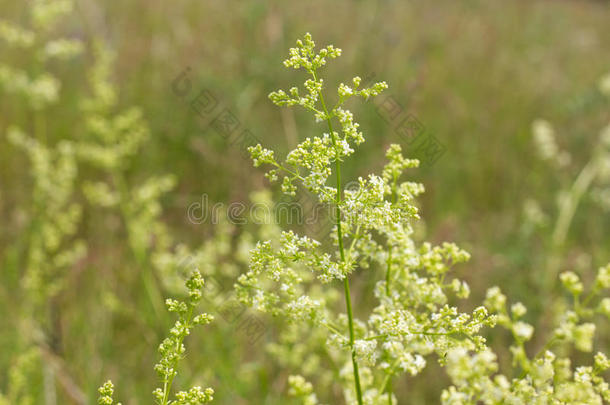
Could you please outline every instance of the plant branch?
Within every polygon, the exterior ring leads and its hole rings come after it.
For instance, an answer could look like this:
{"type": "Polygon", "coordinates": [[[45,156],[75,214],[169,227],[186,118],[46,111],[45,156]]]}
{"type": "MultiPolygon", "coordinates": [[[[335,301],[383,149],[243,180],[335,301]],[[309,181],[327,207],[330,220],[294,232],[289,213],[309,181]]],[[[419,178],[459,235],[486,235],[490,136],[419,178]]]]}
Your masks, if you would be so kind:
{"type": "MultiPolygon", "coordinates": [[[[359,405],[363,405],[362,391],[360,381],[358,363],[356,357],[356,353],[354,349],[354,336],[353,315],[350,290],[347,274],[344,279],[344,289],[349,329],[349,338],[355,386],[357,400],[359,405]]],[[[336,207],[336,220],[338,243],[341,260],[345,264],[345,254],[344,250],[341,223],[341,211],[340,204],[342,200],[341,173],[341,163],[337,152],[337,157],[335,161],[336,169],[336,181],[337,193],[336,198],[337,202],[336,207]]],[[[337,144],[335,134],[332,127],[331,118],[324,101],[322,91],[319,91],[320,101],[325,114],[333,146],[337,150],[337,144]]],[[[312,72],[313,77],[317,82],[316,72],[312,72]]]]}

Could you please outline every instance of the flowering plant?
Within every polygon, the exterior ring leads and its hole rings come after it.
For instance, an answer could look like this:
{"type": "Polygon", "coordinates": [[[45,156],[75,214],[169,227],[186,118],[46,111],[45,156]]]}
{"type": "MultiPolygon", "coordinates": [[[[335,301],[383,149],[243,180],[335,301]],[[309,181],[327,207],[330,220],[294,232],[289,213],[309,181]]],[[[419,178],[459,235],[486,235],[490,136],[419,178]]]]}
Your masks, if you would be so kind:
{"type": "MultiPolygon", "coordinates": [[[[400,181],[403,170],[418,166],[418,161],[403,158],[400,145],[391,145],[386,154],[388,161],[381,174],[357,179],[357,189],[344,190],[341,175],[342,164],[365,139],[346,104],[352,98],[371,99],[388,87],[383,81],[364,88],[359,77],[353,78],[350,85],[340,83],[334,105],[327,104],[324,93],[325,87],[320,71],[327,61],[339,57],[342,51],[330,45],[317,51],[310,35],[306,34],[291,51],[284,66],[305,70],[309,77],[304,83],[305,95],[298,87],[272,92],[269,97],[278,106],[300,106],[312,113],[316,122],[323,123],[326,133],[303,140],[283,161],[276,159],[274,152],[259,145],[249,149],[256,167],[265,164],[273,167],[266,175],[272,182],[282,178],[282,192],[294,195],[299,184],[336,211],[332,250],[326,251],[320,241],[288,231],[282,232],[279,240],[260,241],[252,251],[249,271],[240,277],[236,287],[241,300],[257,309],[285,319],[291,324],[312,326],[321,331],[326,343],[322,348],[341,369],[340,374],[346,402],[359,404],[398,403],[391,384],[392,378],[405,372],[416,376],[426,365],[426,356],[436,352],[442,363],[450,349],[483,350],[485,339],[478,334],[483,326],[495,324],[496,320],[482,305],[469,314],[449,304],[449,293],[461,298],[469,296],[469,289],[465,282],[449,278],[448,274],[454,265],[467,261],[469,254],[450,242],[435,247],[427,242],[418,247],[412,238],[412,225],[419,217],[413,199],[424,191],[421,184],[400,181]],[[377,304],[362,321],[355,314],[349,281],[366,275],[377,280],[372,293],[377,304]],[[346,311],[339,311],[335,303],[337,284],[342,284],[346,311]],[[334,185],[329,185],[329,178],[334,174],[334,185]]],[[[302,397],[306,404],[319,403],[312,386],[301,375],[290,378],[291,394],[302,397]]],[[[369,297],[359,297],[363,302],[369,297]]]]}
{"type": "MultiPolygon", "coordinates": [[[[183,301],[172,299],[167,299],[166,304],[169,311],[178,314],[178,319],[175,324],[170,330],[169,336],[159,345],[160,360],[154,367],[159,376],[162,386],[154,390],[153,394],[158,405],[194,405],[212,402],[214,391],[210,388],[202,389],[197,386],[191,388],[187,391],[181,391],[175,394],[175,399],[171,401],[171,391],[174,379],[178,373],[177,367],[179,362],[185,355],[184,339],[189,335],[193,326],[208,324],[213,320],[213,316],[206,313],[194,314],[197,306],[202,297],[202,290],[204,286],[204,280],[199,272],[195,271],[185,283],[188,290],[188,298],[183,301]]],[[[98,404],[113,405],[113,399],[114,387],[110,379],[99,388],[100,395],[98,404]]]]}

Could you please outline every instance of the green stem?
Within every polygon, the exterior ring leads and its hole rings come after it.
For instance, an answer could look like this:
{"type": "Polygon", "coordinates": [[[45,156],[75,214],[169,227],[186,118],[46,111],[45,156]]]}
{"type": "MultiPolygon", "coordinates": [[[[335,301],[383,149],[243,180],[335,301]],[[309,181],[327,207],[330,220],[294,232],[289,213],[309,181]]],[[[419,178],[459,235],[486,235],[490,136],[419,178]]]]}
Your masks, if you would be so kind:
{"type": "MultiPolygon", "coordinates": [[[[392,365],[389,370],[389,371],[383,381],[379,390],[380,392],[384,392],[391,384],[391,377],[394,372],[396,368],[400,362],[399,360],[396,360],[392,365]]],[[[390,402],[391,400],[391,394],[390,396],[390,402]]],[[[390,391],[387,392],[390,393],[390,391]]]]}
{"type": "MultiPolygon", "coordinates": [[[[163,392],[164,390],[163,400],[162,405],[167,405],[168,403],[170,393],[174,378],[176,374],[173,372],[169,379],[164,382],[163,392]]],[[[182,346],[184,339],[186,335],[182,334],[176,343],[176,352],[179,352],[182,346]]],[[[187,328],[190,327],[190,324],[193,312],[193,307],[191,307],[188,313],[185,324],[187,328]]],[[[176,357],[173,363],[172,368],[174,370],[176,370],[178,362],[181,357],[176,357]]]]}
{"type": "MultiPolygon", "coordinates": [[[[345,275],[344,282],[344,288],[349,330],[349,340],[352,360],[356,394],[358,404],[362,405],[363,401],[359,373],[358,363],[356,357],[356,353],[354,349],[354,335],[353,316],[349,282],[347,275],[345,275]]],[[[342,200],[341,173],[341,164],[338,155],[335,161],[336,171],[337,194],[336,197],[337,202],[336,209],[336,220],[338,243],[341,260],[345,264],[345,256],[342,233],[341,222],[341,213],[340,204],[342,200]]],[[[327,118],[327,122],[333,146],[337,150],[335,135],[332,127],[331,118],[326,107],[323,96],[320,90],[319,94],[322,107],[327,118]]],[[[317,82],[316,72],[312,72],[313,77],[317,82]]]]}
{"type": "MultiPolygon", "coordinates": [[[[554,336],[546,342],[543,347],[541,347],[531,360],[530,363],[532,363],[538,359],[548,350],[555,344],[559,341],[561,340],[554,336]]],[[[528,371],[526,367],[529,365],[522,363],[521,367],[522,371],[519,377],[519,378],[523,378],[527,375],[528,371]]]]}
{"type": "MultiPolygon", "coordinates": [[[[387,262],[386,279],[386,296],[390,298],[391,286],[391,280],[392,260],[392,256],[393,252],[392,245],[388,243],[388,248],[389,250],[387,262]]],[[[392,405],[392,393],[393,389],[392,378],[391,374],[388,374],[387,381],[388,404],[392,405]]],[[[396,202],[396,184],[397,180],[396,175],[393,176],[392,191],[392,203],[395,204],[396,202]]]]}
{"type": "MultiPolygon", "coordinates": [[[[386,296],[390,296],[391,273],[392,252],[393,252],[392,246],[388,242],[388,246],[389,252],[387,261],[386,280],[386,296]]],[[[395,204],[396,202],[396,184],[397,180],[396,175],[393,176],[392,191],[392,203],[395,204]]]]}
{"type": "Polygon", "coordinates": [[[569,228],[571,224],[580,201],[589,188],[596,176],[598,171],[598,165],[597,156],[593,156],[579,174],[572,186],[567,197],[560,203],[559,215],[552,234],[552,252],[547,267],[545,283],[544,286],[548,293],[556,278],[558,273],[561,260],[561,251],[565,244],[569,228]]]}
{"type": "Polygon", "coordinates": [[[392,252],[392,248],[393,247],[389,246],[389,250],[387,262],[386,279],[386,296],[390,297],[390,288],[391,272],[392,252]]]}
{"type": "Polygon", "coordinates": [[[593,287],[593,288],[589,293],[584,299],[582,302],[582,307],[587,307],[591,300],[599,293],[601,288],[597,285],[593,287]]]}

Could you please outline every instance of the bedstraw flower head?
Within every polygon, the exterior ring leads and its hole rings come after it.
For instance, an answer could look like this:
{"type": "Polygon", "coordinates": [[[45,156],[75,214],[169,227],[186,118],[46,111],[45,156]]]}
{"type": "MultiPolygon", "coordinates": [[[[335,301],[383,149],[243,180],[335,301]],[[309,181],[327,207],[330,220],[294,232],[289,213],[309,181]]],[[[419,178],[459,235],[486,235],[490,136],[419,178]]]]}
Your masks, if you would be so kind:
{"type": "MultiPolygon", "coordinates": [[[[103,405],[112,405],[113,403],[114,387],[113,383],[109,380],[101,386],[98,390],[99,393],[98,404],[103,405]]],[[[121,405],[119,402],[117,405],[121,405]]]]}
{"type": "MultiPolygon", "coordinates": [[[[412,224],[419,218],[415,198],[424,191],[421,184],[402,180],[405,170],[419,166],[419,161],[403,157],[400,145],[390,145],[386,155],[388,162],[380,175],[372,174],[355,179],[348,190],[344,188],[339,173],[342,162],[350,158],[366,138],[350,110],[345,109],[345,102],[356,96],[368,100],[388,87],[383,81],[361,89],[361,77],[354,77],[349,84],[339,83],[332,105],[325,94],[326,83],[319,77],[319,70],[328,59],[338,57],[341,51],[329,45],[318,52],[308,33],[291,52],[284,65],[297,69],[302,68],[309,74],[302,89],[295,87],[270,93],[269,99],[278,106],[300,106],[311,112],[315,122],[322,123],[317,135],[305,138],[282,161],[270,150],[258,145],[249,148],[255,166],[267,165],[272,167],[266,176],[272,180],[282,179],[282,192],[293,195],[300,186],[313,193],[321,203],[329,205],[336,214],[330,247],[312,238],[286,231],[278,238],[258,242],[251,252],[249,270],[239,278],[236,288],[241,301],[257,309],[288,320],[287,331],[299,324],[326,337],[306,346],[311,353],[328,353],[329,358],[336,358],[336,349],[349,352],[337,366],[342,369],[345,398],[348,403],[396,403],[393,394],[377,388],[372,383],[404,373],[416,375],[427,365],[426,356],[437,352],[442,362],[451,348],[479,351],[485,349],[485,339],[479,334],[482,328],[496,324],[497,318],[482,306],[469,313],[448,304],[450,295],[466,298],[471,290],[463,280],[449,279],[453,267],[468,260],[470,254],[451,243],[416,245],[412,238],[412,224]],[[365,320],[354,318],[352,313],[336,313],[336,287],[348,288],[350,277],[377,277],[374,291],[361,293],[373,295],[377,303],[365,320]]],[[[305,403],[316,403],[310,385],[301,377],[290,377],[291,393],[302,398],[305,403]]],[[[279,344],[274,346],[275,353],[295,357],[294,351],[281,350],[279,344]]],[[[300,345],[298,335],[292,335],[291,344],[300,345]]]]}
{"type": "MultiPolygon", "coordinates": [[[[166,299],[166,305],[169,311],[177,315],[178,319],[170,330],[168,337],[163,340],[158,349],[161,358],[154,368],[158,375],[162,386],[157,388],[152,392],[157,405],[195,405],[212,402],[214,392],[212,388],[203,389],[198,386],[193,387],[186,391],[180,391],[176,393],[173,400],[171,399],[172,385],[174,380],[178,373],[178,364],[185,356],[186,349],[184,341],[194,326],[209,324],[214,317],[206,313],[194,314],[195,310],[202,298],[202,290],[205,283],[199,271],[195,271],[185,283],[188,293],[185,300],[166,299]]],[[[98,400],[98,404],[113,405],[113,384],[109,380],[98,390],[100,395],[98,400]]]]}

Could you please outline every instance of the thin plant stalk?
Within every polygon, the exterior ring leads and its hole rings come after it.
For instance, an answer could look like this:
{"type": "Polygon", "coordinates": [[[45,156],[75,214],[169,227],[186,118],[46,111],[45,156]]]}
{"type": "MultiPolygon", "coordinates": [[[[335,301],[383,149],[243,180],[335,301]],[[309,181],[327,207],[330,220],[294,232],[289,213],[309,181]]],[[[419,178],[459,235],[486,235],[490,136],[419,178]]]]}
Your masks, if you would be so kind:
{"type": "Polygon", "coordinates": [[[566,241],[568,231],[572,222],[577,208],[583,196],[590,187],[598,172],[599,164],[595,155],[585,166],[579,174],[572,186],[567,196],[561,201],[557,220],[552,235],[552,252],[548,264],[546,274],[545,287],[548,291],[558,276],[561,260],[560,253],[566,241]]]}
{"type": "MultiPolygon", "coordinates": [[[[356,357],[356,353],[354,349],[354,335],[353,316],[349,282],[347,274],[344,279],[344,292],[346,304],[346,308],[348,317],[349,335],[349,341],[351,353],[355,386],[357,400],[359,405],[362,405],[363,403],[358,364],[356,357]]],[[[337,191],[336,200],[336,220],[338,243],[341,260],[345,264],[345,256],[342,233],[341,222],[341,211],[340,204],[342,200],[341,169],[341,163],[339,158],[335,159],[337,191]]],[[[321,90],[319,94],[322,107],[325,114],[333,146],[336,148],[336,141],[334,132],[332,127],[331,118],[329,114],[321,90]]],[[[313,73],[314,80],[317,80],[315,73],[313,73]]]]}

